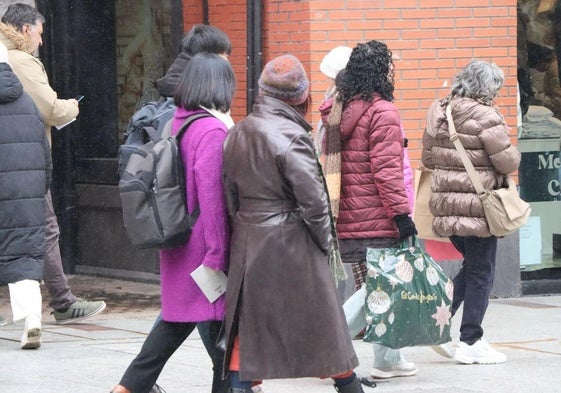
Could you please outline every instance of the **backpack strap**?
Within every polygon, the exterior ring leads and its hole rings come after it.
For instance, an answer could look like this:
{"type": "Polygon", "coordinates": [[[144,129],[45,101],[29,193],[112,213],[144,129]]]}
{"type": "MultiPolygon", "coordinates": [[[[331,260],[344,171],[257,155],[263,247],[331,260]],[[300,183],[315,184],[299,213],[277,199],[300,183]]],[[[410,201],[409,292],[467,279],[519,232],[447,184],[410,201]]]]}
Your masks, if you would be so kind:
{"type": "MultiPolygon", "coordinates": [[[[206,111],[190,115],[189,115],[184,123],[181,127],[176,136],[176,142],[179,147],[181,139],[186,132],[190,125],[197,120],[202,118],[209,117],[214,117],[209,113],[206,111]]],[[[198,204],[197,204],[190,215],[190,216],[193,221],[197,219],[200,214],[200,209],[198,204]]],[[[171,119],[166,126],[167,127],[169,123],[169,129],[171,135],[171,119]]]]}
{"type": "Polygon", "coordinates": [[[147,135],[150,140],[156,143],[163,139],[162,138],[162,137],[159,133],[154,127],[150,126],[144,126],[142,129],[145,134],[147,135]]]}
{"type": "Polygon", "coordinates": [[[214,117],[209,113],[205,111],[203,112],[197,113],[189,115],[184,123],[181,127],[176,136],[177,143],[179,144],[180,141],[183,136],[191,124],[197,120],[202,118],[209,117],[214,117]]]}
{"type": "Polygon", "coordinates": [[[171,132],[173,120],[173,118],[169,120],[165,123],[165,124],[161,134],[162,138],[162,139],[166,139],[171,136],[171,132]]]}

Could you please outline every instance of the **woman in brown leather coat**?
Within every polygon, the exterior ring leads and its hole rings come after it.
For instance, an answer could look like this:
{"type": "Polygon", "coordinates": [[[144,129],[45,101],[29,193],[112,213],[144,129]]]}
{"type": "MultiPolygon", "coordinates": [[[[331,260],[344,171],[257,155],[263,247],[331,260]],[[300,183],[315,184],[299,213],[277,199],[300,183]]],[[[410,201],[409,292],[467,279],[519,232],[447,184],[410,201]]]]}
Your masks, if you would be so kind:
{"type": "Polygon", "coordinates": [[[422,161],[425,167],[433,169],[431,188],[433,193],[430,202],[430,209],[434,216],[433,231],[441,237],[448,237],[464,258],[461,269],[453,280],[454,286],[452,316],[463,302],[463,313],[460,331],[460,341],[455,354],[448,345],[435,348],[438,352],[466,364],[489,364],[506,362],[506,356],[490,347],[483,337],[482,323],[488,304],[488,299],[494,280],[497,238],[490,234],[481,201],[472,184],[459,155],[450,139],[445,111],[447,105],[451,106],[453,120],[459,137],[486,189],[497,189],[503,184],[506,176],[517,170],[520,160],[520,154],[515,146],[511,145],[507,126],[494,101],[504,81],[504,74],[497,65],[481,61],[472,61],[456,77],[449,96],[432,104],[428,112],[423,141],[422,161]]]}
{"type": "Polygon", "coordinates": [[[304,116],[309,103],[309,83],[301,63],[291,54],[272,59],[265,67],[259,80],[260,94],[251,114],[231,129],[224,144],[224,184],[232,226],[230,261],[226,302],[225,332],[227,342],[225,368],[229,373],[233,393],[250,393],[252,380],[311,377],[332,377],[339,392],[362,393],[361,383],[352,370],[358,364],[331,272],[328,265],[328,254],[333,240],[327,195],[316,157],[313,141],[308,133],[311,129],[304,116]]]}

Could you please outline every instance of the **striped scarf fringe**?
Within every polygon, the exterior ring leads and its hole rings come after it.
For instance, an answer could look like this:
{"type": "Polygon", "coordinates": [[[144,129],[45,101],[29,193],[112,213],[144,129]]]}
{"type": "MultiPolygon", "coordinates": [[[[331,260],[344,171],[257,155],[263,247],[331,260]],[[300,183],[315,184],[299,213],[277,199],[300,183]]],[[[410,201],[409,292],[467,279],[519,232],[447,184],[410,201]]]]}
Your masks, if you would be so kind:
{"type": "Polygon", "coordinates": [[[332,248],[329,254],[329,258],[328,263],[330,269],[336,286],[338,286],[339,281],[345,281],[348,277],[342,261],[340,252],[337,238],[335,233],[335,235],[332,248]]]}
{"type": "MultiPolygon", "coordinates": [[[[328,260],[327,264],[335,282],[335,286],[339,286],[339,281],[346,280],[348,276],[341,258],[341,253],[339,249],[339,242],[337,239],[337,231],[335,227],[337,216],[333,214],[333,208],[335,207],[338,214],[339,211],[339,198],[341,187],[341,160],[340,149],[339,152],[339,172],[339,180],[338,185],[333,192],[336,191],[336,201],[331,196],[330,186],[323,169],[328,167],[325,160],[323,166],[318,162],[318,166],[320,173],[320,175],[324,180],[325,191],[329,199],[329,204],[328,204],[331,229],[331,237],[333,238],[333,242],[329,251],[328,260]]],[[[329,121],[326,130],[326,137],[329,133],[329,121]]],[[[323,155],[323,148],[320,159],[330,157],[323,155]]],[[[341,145],[338,136],[339,148],[341,145]]],[[[331,155],[333,158],[338,155],[331,155]]],[[[323,143],[324,148],[326,143],[323,143]]]]}

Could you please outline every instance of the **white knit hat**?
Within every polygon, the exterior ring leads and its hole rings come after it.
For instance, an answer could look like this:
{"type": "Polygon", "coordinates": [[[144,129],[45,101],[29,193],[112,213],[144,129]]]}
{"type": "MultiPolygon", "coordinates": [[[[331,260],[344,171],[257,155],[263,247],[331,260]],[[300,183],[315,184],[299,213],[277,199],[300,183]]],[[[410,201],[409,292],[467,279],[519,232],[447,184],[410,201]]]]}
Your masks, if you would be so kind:
{"type": "Polygon", "coordinates": [[[338,46],[330,51],[323,59],[320,65],[320,71],[326,76],[331,79],[335,79],[337,75],[341,70],[345,68],[349,60],[352,50],[352,48],[345,46],[338,46]]]}
{"type": "Polygon", "coordinates": [[[8,51],[6,47],[3,43],[0,42],[0,63],[9,63],[8,60],[8,51]]]}

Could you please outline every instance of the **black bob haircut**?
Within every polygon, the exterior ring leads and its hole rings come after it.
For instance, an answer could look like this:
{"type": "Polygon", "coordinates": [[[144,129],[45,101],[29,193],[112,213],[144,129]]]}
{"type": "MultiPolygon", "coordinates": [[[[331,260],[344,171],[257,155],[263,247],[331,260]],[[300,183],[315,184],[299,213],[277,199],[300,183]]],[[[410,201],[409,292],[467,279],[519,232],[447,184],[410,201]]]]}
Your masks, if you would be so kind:
{"type": "Polygon", "coordinates": [[[199,53],[193,56],[185,68],[178,84],[174,98],[175,105],[190,110],[197,110],[202,106],[211,109],[215,109],[224,112],[230,111],[235,88],[235,76],[232,68],[229,62],[219,55],[210,53],[199,53]]]}

